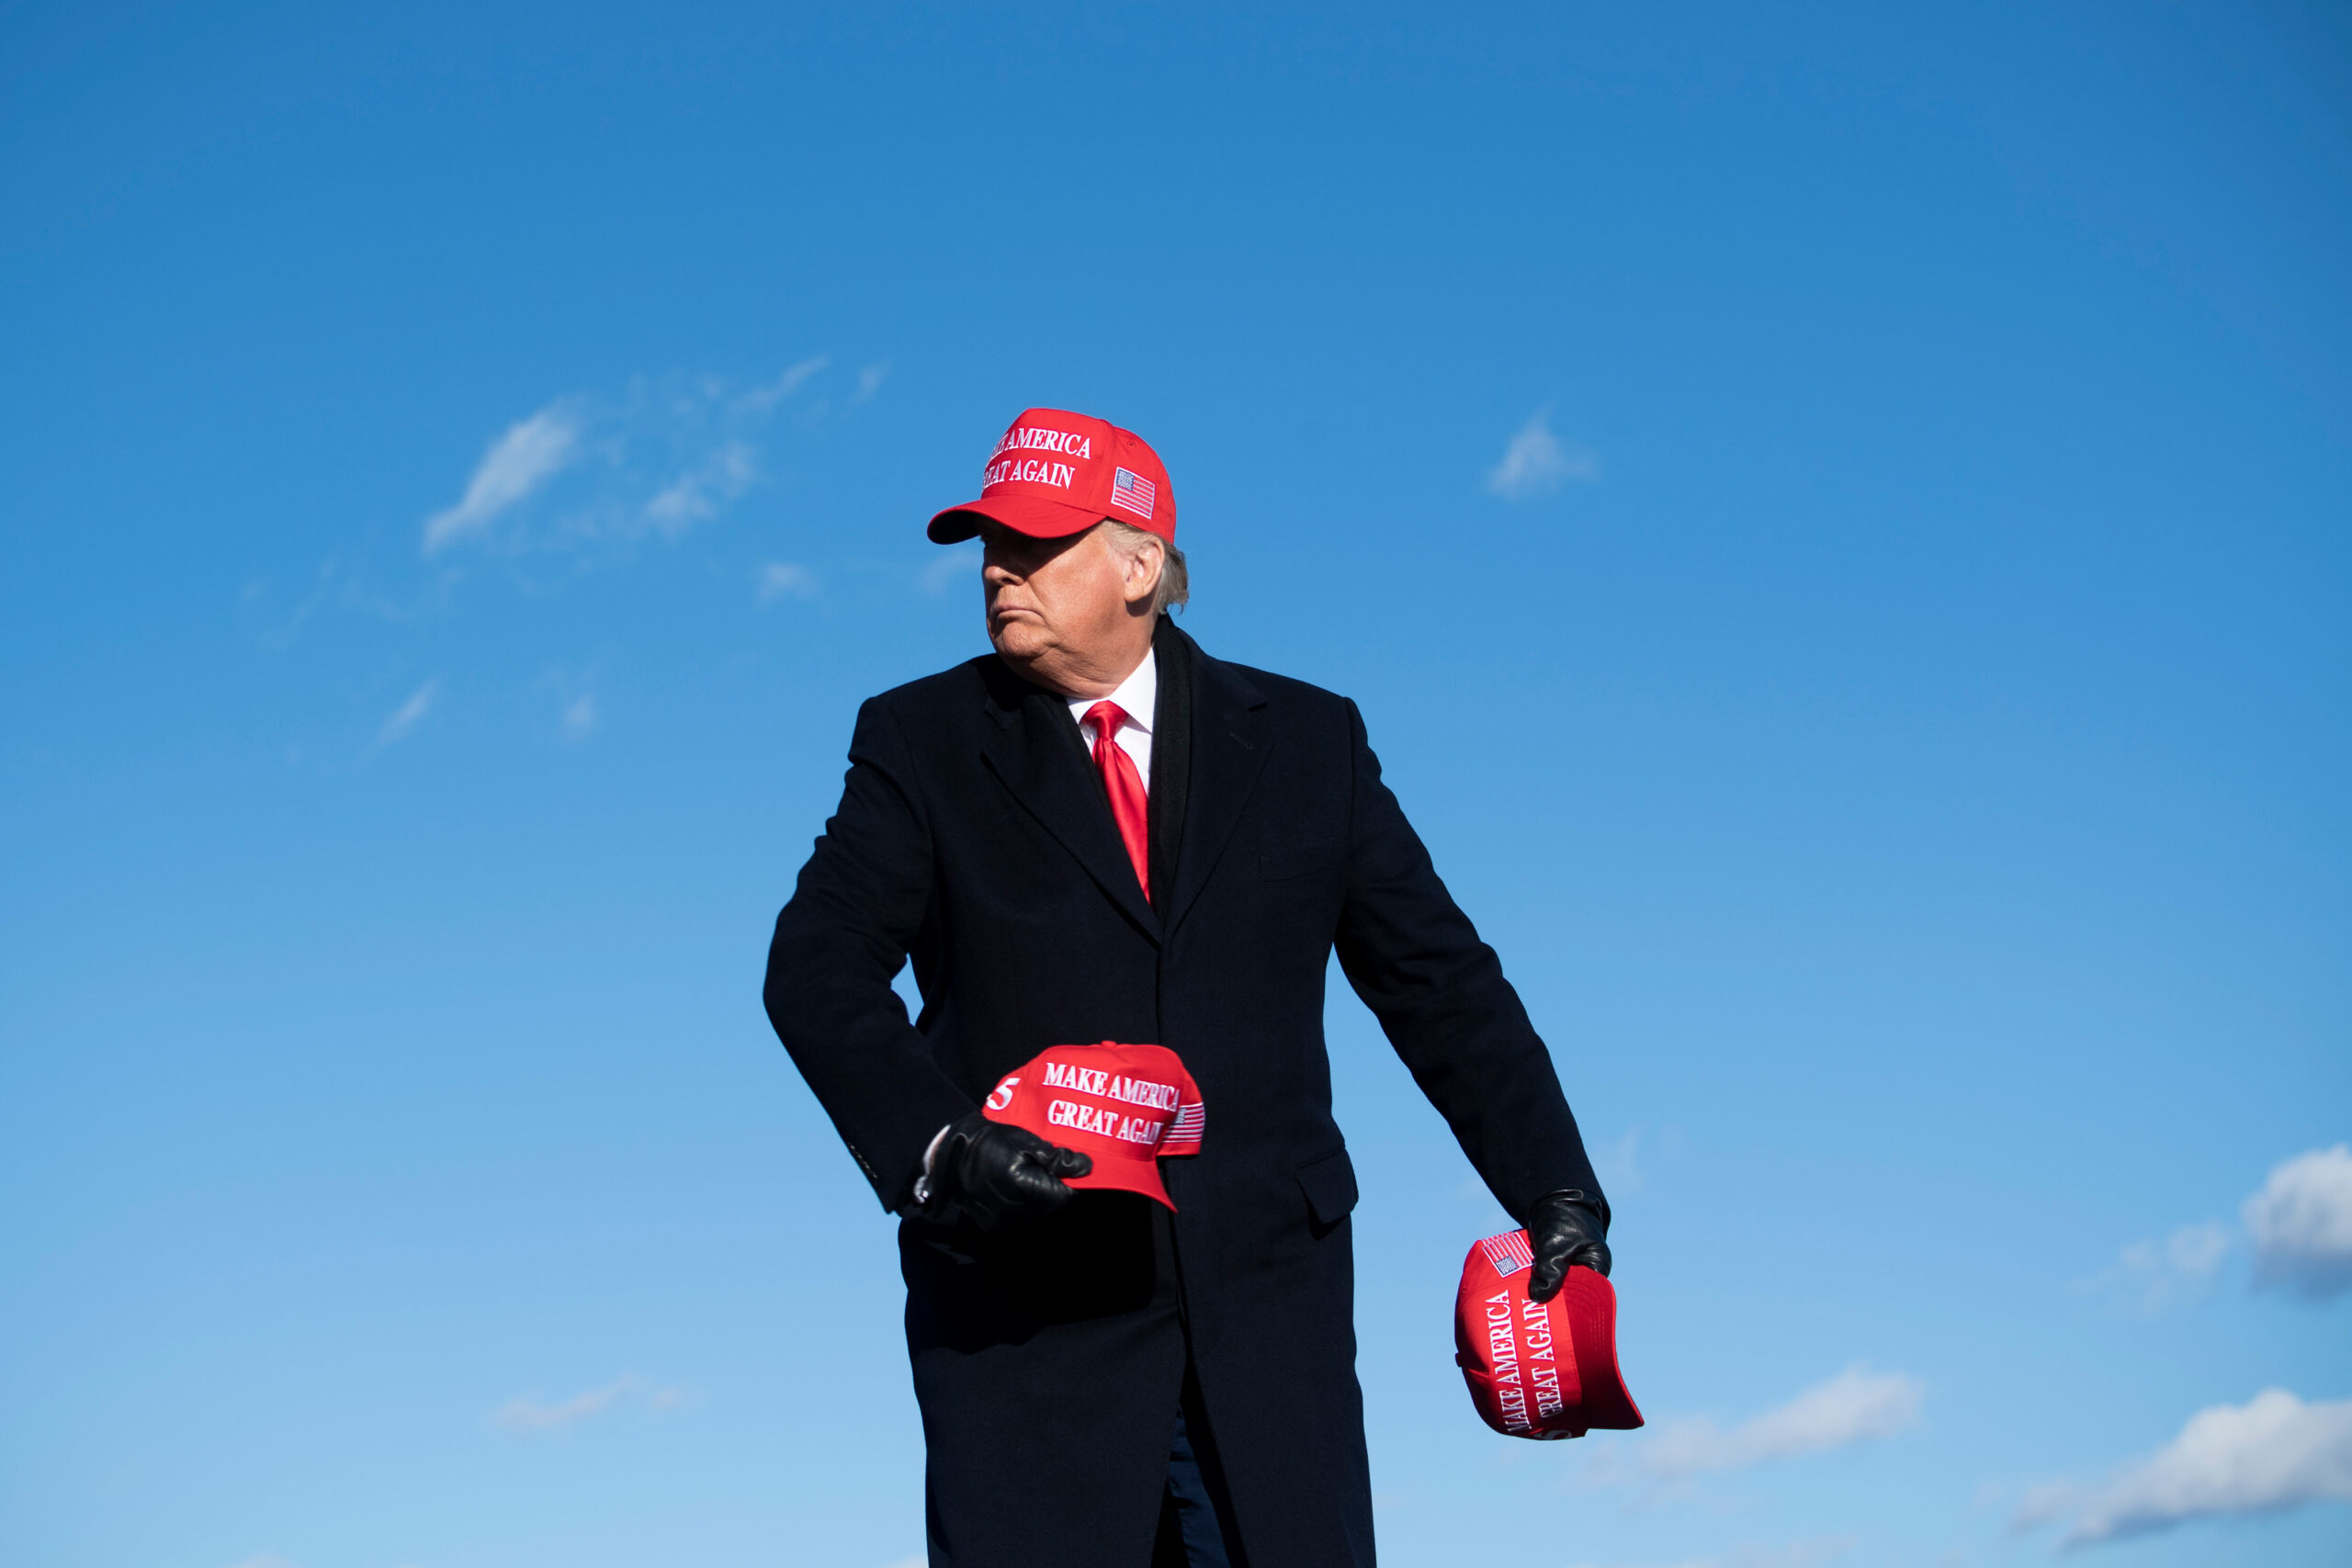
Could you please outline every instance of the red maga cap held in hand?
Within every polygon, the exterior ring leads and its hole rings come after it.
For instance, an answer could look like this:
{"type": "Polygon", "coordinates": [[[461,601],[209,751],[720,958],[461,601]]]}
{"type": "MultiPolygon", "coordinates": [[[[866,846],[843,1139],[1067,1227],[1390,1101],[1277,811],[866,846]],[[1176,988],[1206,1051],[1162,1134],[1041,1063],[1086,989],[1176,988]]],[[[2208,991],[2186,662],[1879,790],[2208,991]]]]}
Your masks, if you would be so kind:
{"type": "Polygon", "coordinates": [[[1592,1428],[1626,1429],[1645,1425],[1619,1373],[1614,1340],[1615,1294],[1607,1279],[1587,1267],[1571,1267],[1560,1292],[1546,1303],[1532,1302],[1527,1290],[1532,1261],[1527,1231],[1521,1230],[1481,1240],[1468,1250],[1457,1301],[1457,1359],[1480,1416],[1498,1433],[1539,1439],[1577,1438],[1592,1428]]]}
{"type": "Polygon", "coordinates": [[[1057,538],[1082,532],[1108,517],[1150,532],[1173,545],[1176,513],[1168,475],[1157,454],[1138,436],[1098,418],[1054,409],[1030,409],[1020,415],[996,445],[985,466],[980,498],[935,514],[927,530],[932,541],[947,545],[975,536],[984,518],[1032,537],[1057,538]]]}
{"type": "Polygon", "coordinates": [[[1105,1042],[1093,1045],[1054,1045],[1001,1080],[981,1107],[987,1119],[1024,1128],[1054,1144],[1091,1156],[1093,1168],[1088,1175],[1065,1179],[1073,1189],[1125,1190],[1141,1193],[1174,1209],[1159,1176],[1158,1157],[1197,1155],[1204,1127],[1201,1096],[1175,1053],[1159,1045],[1105,1042]]]}

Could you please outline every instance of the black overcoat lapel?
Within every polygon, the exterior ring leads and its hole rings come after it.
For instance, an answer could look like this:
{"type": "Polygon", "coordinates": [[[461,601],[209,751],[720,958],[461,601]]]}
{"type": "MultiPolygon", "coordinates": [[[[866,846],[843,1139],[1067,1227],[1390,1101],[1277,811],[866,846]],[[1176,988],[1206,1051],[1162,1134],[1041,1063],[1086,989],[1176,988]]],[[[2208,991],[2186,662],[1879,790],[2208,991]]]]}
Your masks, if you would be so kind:
{"type": "Polygon", "coordinates": [[[1164,910],[1172,899],[1190,794],[1193,727],[1192,660],[1187,640],[1164,614],[1155,631],[1153,656],[1159,671],[1148,810],[1152,899],[1155,910],[1164,910]]]}
{"type": "Polygon", "coordinates": [[[1230,667],[1204,655],[1185,633],[1176,632],[1190,663],[1192,706],[1190,783],[1174,892],[1162,915],[1162,929],[1171,932],[1204,888],[1240,820],[1273,743],[1263,694],[1230,667]]]}
{"type": "Polygon", "coordinates": [[[1063,845],[1132,922],[1156,943],[1162,927],[1145,895],[1063,697],[1023,681],[992,660],[985,671],[992,723],[983,743],[984,760],[1021,806],[1063,845]]]}

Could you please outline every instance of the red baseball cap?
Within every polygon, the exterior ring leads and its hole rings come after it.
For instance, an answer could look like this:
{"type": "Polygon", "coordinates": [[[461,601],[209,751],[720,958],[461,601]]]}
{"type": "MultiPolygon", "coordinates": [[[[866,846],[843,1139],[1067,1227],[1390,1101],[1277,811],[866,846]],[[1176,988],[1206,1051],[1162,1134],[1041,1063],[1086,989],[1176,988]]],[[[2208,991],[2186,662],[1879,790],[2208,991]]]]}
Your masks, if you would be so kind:
{"type": "Polygon", "coordinates": [[[1570,1268],[1561,1290],[1547,1303],[1534,1303],[1527,1293],[1532,1260],[1527,1231],[1521,1230],[1480,1240],[1468,1250],[1457,1301],[1457,1359],[1478,1413],[1491,1427],[1503,1434],[1540,1439],[1577,1438],[1592,1428],[1631,1429],[1645,1424],[1621,1379],[1614,1338],[1616,1301],[1607,1278],[1581,1265],[1570,1268]]]}
{"type": "Polygon", "coordinates": [[[1070,1188],[1133,1190],[1175,1209],[1160,1179],[1157,1158],[1198,1154],[1204,1125],[1204,1109],[1199,1093],[1176,1054],[1159,1045],[1104,1042],[1095,1045],[1054,1045],[1001,1080],[981,1107],[987,1119],[1024,1128],[1057,1145],[1088,1154],[1094,1163],[1089,1175],[1065,1179],[1070,1188]]]}
{"type": "Polygon", "coordinates": [[[1148,531],[1174,544],[1175,511],[1169,478],[1158,456],[1141,438],[1103,420],[1064,411],[1043,408],[1027,410],[1015,419],[989,456],[979,499],[938,513],[927,527],[932,541],[947,545],[975,536],[983,518],[1035,538],[1056,538],[1080,533],[1109,517],[1148,531]]]}

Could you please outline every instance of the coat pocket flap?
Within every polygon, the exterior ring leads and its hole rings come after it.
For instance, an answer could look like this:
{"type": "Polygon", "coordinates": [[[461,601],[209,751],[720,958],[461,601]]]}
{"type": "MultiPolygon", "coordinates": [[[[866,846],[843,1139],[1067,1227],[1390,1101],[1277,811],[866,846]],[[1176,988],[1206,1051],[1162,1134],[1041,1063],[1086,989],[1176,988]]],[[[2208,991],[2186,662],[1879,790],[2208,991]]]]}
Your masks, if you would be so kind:
{"type": "Polygon", "coordinates": [[[1359,1194],[1356,1179],[1349,1155],[1344,1147],[1311,1160],[1296,1168],[1296,1177],[1313,1216],[1319,1225],[1330,1226],[1348,1215],[1357,1203],[1359,1194]]]}

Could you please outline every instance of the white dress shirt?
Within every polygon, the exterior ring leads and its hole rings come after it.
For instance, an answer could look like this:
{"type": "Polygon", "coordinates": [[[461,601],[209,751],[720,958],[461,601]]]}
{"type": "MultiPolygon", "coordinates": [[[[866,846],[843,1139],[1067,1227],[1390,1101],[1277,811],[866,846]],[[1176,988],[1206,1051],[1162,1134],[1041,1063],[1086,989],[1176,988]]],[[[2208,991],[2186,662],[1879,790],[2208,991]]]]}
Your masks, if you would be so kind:
{"type": "Polygon", "coordinates": [[[1140,663],[1108,698],[1069,698],[1069,706],[1091,752],[1096,738],[1086,716],[1098,701],[1109,700],[1118,705],[1127,716],[1114,739],[1135,762],[1148,793],[1151,783],[1152,730],[1157,690],[1156,659],[1148,649],[1140,663]]]}

